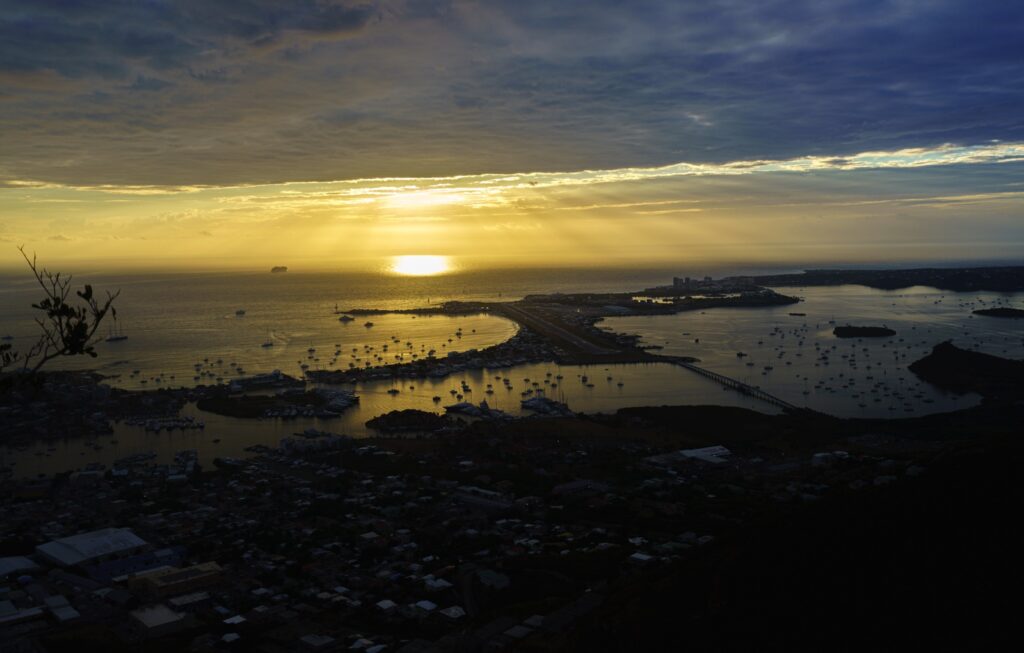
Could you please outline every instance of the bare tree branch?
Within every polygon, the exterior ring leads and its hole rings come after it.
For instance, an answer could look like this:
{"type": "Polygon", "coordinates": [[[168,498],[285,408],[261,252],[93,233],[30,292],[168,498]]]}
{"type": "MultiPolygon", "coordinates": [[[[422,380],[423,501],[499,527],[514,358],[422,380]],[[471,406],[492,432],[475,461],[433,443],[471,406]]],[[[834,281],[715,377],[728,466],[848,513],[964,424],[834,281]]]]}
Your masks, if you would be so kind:
{"type": "Polygon", "coordinates": [[[10,351],[10,346],[0,349],[0,369],[17,361],[21,362],[23,371],[36,372],[49,361],[62,356],[87,355],[95,358],[94,344],[97,340],[96,332],[103,320],[109,312],[116,318],[116,310],[113,305],[120,292],[106,293],[106,300],[102,303],[95,297],[92,286],[88,284],[75,293],[84,303],[76,306],[70,302],[73,276],[50,272],[44,267],[40,269],[35,253],[29,258],[24,246],[18,248],[39,285],[45,293],[45,298],[31,307],[44,312],[44,317],[35,319],[41,330],[38,340],[22,355],[10,351]]]}

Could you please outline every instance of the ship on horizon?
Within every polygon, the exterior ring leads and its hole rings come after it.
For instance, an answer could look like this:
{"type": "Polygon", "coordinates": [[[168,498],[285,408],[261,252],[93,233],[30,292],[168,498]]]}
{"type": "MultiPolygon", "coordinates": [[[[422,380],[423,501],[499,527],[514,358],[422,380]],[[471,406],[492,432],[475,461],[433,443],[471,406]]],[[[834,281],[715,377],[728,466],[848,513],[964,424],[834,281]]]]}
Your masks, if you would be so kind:
{"type": "Polygon", "coordinates": [[[127,340],[128,336],[123,333],[119,323],[115,321],[108,335],[105,339],[106,342],[114,342],[127,340]]]}

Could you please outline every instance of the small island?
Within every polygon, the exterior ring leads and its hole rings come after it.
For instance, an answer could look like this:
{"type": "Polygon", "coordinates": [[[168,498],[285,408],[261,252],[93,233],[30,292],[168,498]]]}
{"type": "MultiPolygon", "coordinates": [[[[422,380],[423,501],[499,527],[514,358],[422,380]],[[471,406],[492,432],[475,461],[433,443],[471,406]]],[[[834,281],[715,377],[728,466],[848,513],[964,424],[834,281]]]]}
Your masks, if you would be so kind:
{"type": "Polygon", "coordinates": [[[414,409],[406,409],[402,410],[395,410],[373,418],[366,422],[367,427],[383,433],[421,432],[426,433],[433,433],[452,426],[455,422],[451,418],[426,411],[414,409]]]}
{"type": "Polygon", "coordinates": [[[271,268],[271,273],[284,273],[288,271],[288,270],[287,266],[275,266],[271,268]]]}
{"type": "Polygon", "coordinates": [[[833,334],[839,338],[859,338],[868,337],[872,338],[885,337],[890,337],[896,335],[895,331],[886,327],[868,326],[852,326],[848,325],[835,327],[833,334]]]}
{"type": "Polygon", "coordinates": [[[1024,318],[1024,310],[1014,308],[1002,307],[997,308],[973,310],[973,314],[989,317],[1008,318],[1024,318]]]}
{"type": "Polygon", "coordinates": [[[337,417],[346,410],[359,402],[359,397],[350,391],[321,389],[311,390],[296,388],[271,395],[232,395],[228,389],[221,387],[219,392],[215,390],[198,399],[196,405],[200,410],[224,416],[245,419],[256,419],[269,418],[292,419],[304,417],[314,417],[322,419],[337,417]]]}

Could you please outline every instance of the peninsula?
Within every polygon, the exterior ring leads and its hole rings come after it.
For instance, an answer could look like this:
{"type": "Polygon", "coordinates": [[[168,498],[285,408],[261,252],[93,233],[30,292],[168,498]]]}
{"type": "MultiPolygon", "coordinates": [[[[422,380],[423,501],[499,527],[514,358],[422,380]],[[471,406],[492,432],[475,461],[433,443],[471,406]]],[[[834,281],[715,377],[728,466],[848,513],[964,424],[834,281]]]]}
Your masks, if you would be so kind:
{"type": "Polygon", "coordinates": [[[1024,310],[1006,307],[998,307],[1000,308],[982,309],[974,310],[973,314],[982,316],[1017,319],[1024,318],[1024,310]]]}
{"type": "MultiPolygon", "coordinates": [[[[463,359],[486,359],[487,365],[553,360],[563,364],[625,363],[661,361],[667,360],[638,346],[638,336],[611,333],[597,326],[605,317],[631,315],[667,315],[681,312],[723,307],[769,307],[796,304],[801,300],[749,282],[706,278],[702,280],[675,279],[673,284],[624,293],[560,293],[529,295],[518,301],[502,302],[471,302],[453,301],[433,306],[401,310],[353,308],[338,312],[353,315],[374,315],[387,313],[457,315],[488,313],[503,316],[521,326],[521,336],[485,350],[451,354],[445,359],[429,359],[410,364],[388,366],[388,376],[404,376],[405,370],[414,370],[416,375],[433,375],[429,368],[467,362],[463,359]]],[[[306,375],[320,382],[365,379],[367,374],[378,375],[384,370],[362,370],[311,372],[306,375]]]]}

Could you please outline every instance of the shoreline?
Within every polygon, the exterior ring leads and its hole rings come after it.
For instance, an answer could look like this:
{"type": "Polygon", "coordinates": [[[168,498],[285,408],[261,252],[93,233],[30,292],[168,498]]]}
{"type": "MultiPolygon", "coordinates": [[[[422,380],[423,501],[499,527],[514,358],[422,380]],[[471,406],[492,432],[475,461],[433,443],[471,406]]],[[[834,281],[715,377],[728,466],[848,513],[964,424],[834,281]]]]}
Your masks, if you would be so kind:
{"type": "MultiPolygon", "coordinates": [[[[611,333],[595,326],[605,318],[629,315],[669,315],[706,309],[733,307],[752,308],[791,305],[801,302],[799,298],[784,295],[762,286],[723,280],[699,282],[688,288],[658,287],[623,293],[563,293],[528,295],[518,301],[496,302],[472,302],[452,301],[430,307],[394,310],[359,307],[335,311],[340,315],[380,315],[384,314],[449,315],[486,314],[504,317],[541,338],[544,343],[532,342],[533,346],[544,347],[557,362],[564,364],[582,364],[652,362],[664,359],[637,345],[640,336],[611,333]],[[641,299],[653,295],[664,297],[673,294],[672,301],[656,302],[641,299]]],[[[496,349],[500,344],[480,352],[496,349]]],[[[307,373],[320,375],[324,372],[307,373]]]]}
{"type": "Polygon", "coordinates": [[[883,269],[852,270],[848,269],[809,269],[796,274],[759,275],[730,277],[733,281],[759,284],[774,287],[831,286],[854,284],[884,290],[896,290],[916,286],[929,286],[941,290],[956,292],[988,291],[993,292],[1024,292],[1024,266],[993,266],[986,267],[883,269]]]}
{"type": "MultiPolygon", "coordinates": [[[[359,307],[336,311],[336,315],[411,314],[465,315],[480,313],[504,317],[519,326],[514,336],[496,345],[407,362],[364,368],[307,371],[300,379],[281,374],[265,374],[220,384],[137,390],[112,389],[91,373],[56,373],[51,378],[77,389],[70,393],[78,402],[42,401],[40,411],[15,403],[5,408],[0,426],[8,441],[31,442],[47,432],[92,438],[111,433],[111,422],[132,419],[174,420],[187,402],[222,403],[251,391],[315,389],[316,384],[353,384],[392,379],[439,379],[471,370],[505,368],[526,364],[552,362],[565,365],[581,365],[700,362],[695,358],[658,355],[656,346],[641,347],[637,335],[612,333],[597,326],[606,318],[627,315],[669,315],[713,308],[736,307],[758,308],[791,305],[802,301],[743,279],[705,280],[677,279],[670,285],[618,293],[556,293],[524,296],[521,300],[498,302],[447,302],[434,306],[392,310],[359,307]],[[60,428],[48,428],[58,422],[60,428]]],[[[238,411],[244,420],[254,410],[238,411]]]]}

